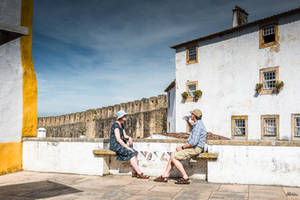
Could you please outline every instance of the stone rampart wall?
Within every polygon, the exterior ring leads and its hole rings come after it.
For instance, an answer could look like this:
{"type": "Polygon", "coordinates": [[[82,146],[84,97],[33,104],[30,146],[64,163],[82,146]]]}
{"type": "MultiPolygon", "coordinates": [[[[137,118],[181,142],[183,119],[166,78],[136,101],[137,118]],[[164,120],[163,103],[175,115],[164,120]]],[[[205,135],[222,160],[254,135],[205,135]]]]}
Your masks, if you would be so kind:
{"type": "Polygon", "coordinates": [[[116,113],[121,109],[125,110],[128,114],[128,119],[126,122],[125,127],[128,134],[135,138],[143,138],[153,134],[154,133],[159,133],[166,132],[167,127],[166,123],[167,119],[167,100],[166,95],[160,95],[156,97],[145,98],[131,102],[95,109],[88,110],[86,111],[58,116],[44,117],[38,117],[38,128],[43,127],[47,129],[47,137],[78,137],[83,135],[89,138],[108,138],[110,133],[110,128],[112,124],[116,119],[116,113]]]}

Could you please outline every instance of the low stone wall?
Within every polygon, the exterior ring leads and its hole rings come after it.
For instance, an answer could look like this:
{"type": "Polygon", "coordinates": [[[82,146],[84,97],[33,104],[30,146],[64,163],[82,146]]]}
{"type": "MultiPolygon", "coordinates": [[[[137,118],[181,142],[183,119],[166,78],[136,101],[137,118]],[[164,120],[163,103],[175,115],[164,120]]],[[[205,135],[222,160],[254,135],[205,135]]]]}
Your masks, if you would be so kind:
{"type": "Polygon", "coordinates": [[[32,171],[47,172],[70,173],[92,175],[98,175],[103,176],[103,171],[105,171],[103,161],[103,159],[99,159],[95,158],[92,152],[94,149],[103,148],[103,139],[93,139],[89,140],[76,138],[76,139],[67,138],[47,139],[41,140],[37,138],[24,138],[23,145],[23,169],[32,171]]]}
{"type": "MultiPolygon", "coordinates": [[[[296,186],[300,187],[300,141],[241,141],[219,140],[207,140],[208,153],[218,153],[218,160],[185,161],[184,166],[191,178],[200,179],[206,179],[210,182],[225,183],[254,184],[275,185],[296,186]]],[[[94,175],[116,174],[123,175],[129,175],[131,172],[129,162],[117,162],[115,157],[110,157],[103,158],[94,156],[93,150],[98,149],[108,148],[108,139],[98,139],[92,138],[88,139],[72,138],[23,138],[23,169],[34,171],[70,173],[94,175]]],[[[184,139],[136,139],[133,147],[139,151],[138,157],[140,166],[144,173],[153,176],[159,176],[165,169],[170,153],[174,151],[177,145],[181,145],[187,141],[184,139]]],[[[179,176],[178,170],[174,170],[171,174],[174,178],[179,176]]]]}
{"type": "MultiPolygon", "coordinates": [[[[107,148],[109,144],[107,139],[100,139],[93,138],[89,139],[71,138],[23,138],[23,169],[25,170],[47,172],[72,173],[80,174],[97,175],[114,174],[123,175],[127,175],[131,174],[130,162],[118,162],[115,157],[95,157],[92,150],[107,148]]],[[[165,169],[171,152],[175,151],[176,146],[183,144],[186,140],[182,139],[138,139],[134,141],[134,148],[139,152],[138,157],[141,170],[146,174],[152,176],[159,176],[165,169]]],[[[187,170],[187,172],[192,178],[205,180],[207,171],[207,160],[202,160],[200,161],[185,161],[184,165],[187,170]]],[[[170,175],[173,177],[180,177],[179,173],[175,168],[170,175]]]]}
{"type": "Polygon", "coordinates": [[[257,184],[272,185],[300,186],[300,153],[299,149],[300,145],[300,141],[232,141],[208,141],[208,151],[218,153],[218,158],[216,162],[208,162],[208,181],[212,182],[221,183],[257,184]]]}
{"type": "Polygon", "coordinates": [[[129,114],[125,126],[127,133],[134,138],[143,138],[156,133],[166,132],[167,128],[167,102],[166,95],[160,95],[156,97],[146,98],[135,101],[112,106],[88,110],[84,112],[74,113],[65,115],[48,117],[38,117],[38,128],[42,127],[47,129],[47,137],[78,137],[82,135],[91,138],[108,138],[110,133],[111,126],[116,119],[116,113],[121,109],[125,110],[129,114]]]}

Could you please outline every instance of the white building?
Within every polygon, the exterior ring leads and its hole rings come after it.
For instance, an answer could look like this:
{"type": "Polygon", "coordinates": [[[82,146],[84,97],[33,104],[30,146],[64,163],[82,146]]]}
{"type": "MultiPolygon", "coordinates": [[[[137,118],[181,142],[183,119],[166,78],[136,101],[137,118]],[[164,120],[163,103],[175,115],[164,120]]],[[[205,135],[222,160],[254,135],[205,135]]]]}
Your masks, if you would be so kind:
{"type": "Polygon", "coordinates": [[[33,0],[1,0],[0,3],[0,175],[12,172],[22,170],[22,137],[36,136],[37,116],[37,86],[34,68],[32,62],[32,20],[33,0]]]}
{"type": "Polygon", "coordinates": [[[175,102],[174,100],[176,96],[176,91],[175,86],[176,80],[172,81],[174,82],[169,83],[171,84],[165,89],[165,92],[167,92],[167,100],[168,104],[167,111],[167,132],[176,132],[176,117],[175,102]]]}
{"type": "Polygon", "coordinates": [[[246,11],[236,6],[233,10],[233,27],[229,29],[172,46],[176,51],[176,87],[172,87],[175,91],[169,90],[170,105],[174,105],[168,115],[168,123],[171,131],[186,132],[186,123],[182,118],[190,111],[199,107],[203,113],[203,120],[207,130],[213,133],[234,139],[251,140],[300,140],[300,87],[299,83],[300,67],[300,8],[295,9],[259,20],[248,23],[248,15],[246,11]],[[204,94],[197,99],[193,96],[195,90],[201,90],[204,94]],[[188,96],[185,100],[182,96],[182,92],[187,92],[188,96]],[[176,94],[174,99],[171,97],[176,94]]]}

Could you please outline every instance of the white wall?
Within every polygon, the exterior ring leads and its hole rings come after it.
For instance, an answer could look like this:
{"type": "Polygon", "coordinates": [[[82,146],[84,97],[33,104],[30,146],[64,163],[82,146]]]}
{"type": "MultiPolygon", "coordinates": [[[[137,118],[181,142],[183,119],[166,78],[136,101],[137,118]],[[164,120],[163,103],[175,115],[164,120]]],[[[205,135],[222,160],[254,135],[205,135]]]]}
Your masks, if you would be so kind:
{"type": "MultiPolygon", "coordinates": [[[[0,143],[13,142],[19,142],[21,138],[22,132],[22,108],[23,104],[22,89],[22,80],[23,78],[21,60],[20,39],[16,39],[11,41],[0,46],[0,143]]],[[[1,0],[0,5],[0,23],[3,24],[15,25],[19,25],[20,21],[21,5],[21,0],[1,0]]]]}
{"type": "Polygon", "coordinates": [[[103,175],[109,170],[104,167],[106,167],[103,163],[103,158],[95,157],[92,150],[103,148],[103,142],[99,141],[100,142],[82,142],[82,140],[78,139],[77,140],[73,139],[66,140],[62,139],[50,140],[42,140],[34,139],[27,141],[25,140],[23,143],[23,169],[33,171],[48,172],[71,173],[93,175],[103,175]]]}
{"type": "Polygon", "coordinates": [[[1,126],[0,135],[0,143],[9,142],[19,142],[21,138],[22,132],[22,108],[23,104],[22,91],[22,71],[20,49],[20,43],[19,39],[4,44],[0,46],[0,128],[1,126]]]}
{"type": "Polygon", "coordinates": [[[300,186],[300,154],[299,147],[269,146],[241,146],[219,145],[209,145],[209,151],[219,153],[217,161],[208,163],[208,182],[227,183],[252,184],[280,185],[293,186],[300,186]]]}
{"type": "Polygon", "coordinates": [[[14,25],[20,25],[20,21],[21,7],[22,0],[1,0],[0,3],[0,22],[1,24],[14,25]]]}
{"type": "Polygon", "coordinates": [[[227,35],[213,39],[199,42],[198,55],[199,53],[198,63],[194,64],[186,65],[185,47],[177,49],[176,58],[176,132],[185,131],[186,125],[182,117],[195,108],[200,108],[203,113],[203,121],[208,131],[227,137],[231,137],[231,115],[248,115],[248,139],[260,139],[261,135],[260,119],[261,115],[270,114],[280,114],[280,139],[291,139],[291,113],[300,113],[300,87],[299,83],[300,65],[300,14],[279,19],[279,39],[278,52],[274,51],[274,48],[267,48],[259,49],[259,26],[252,27],[227,35]],[[279,66],[279,80],[284,81],[284,89],[277,95],[260,95],[255,98],[255,86],[259,81],[259,69],[275,66],[279,66]],[[192,102],[184,103],[180,94],[186,90],[186,84],[188,80],[191,81],[198,81],[199,87],[204,93],[197,103],[192,102]]]}
{"type": "MultiPolygon", "coordinates": [[[[177,146],[182,146],[184,143],[166,143],[164,139],[154,142],[148,141],[150,142],[134,142],[134,148],[139,152],[138,156],[139,164],[141,171],[146,174],[155,177],[159,176],[165,171],[170,155],[170,153],[175,151],[177,146]]],[[[188,175],[192,178],[205,180],[207,171],[207,160],[197,161],[193,161],[185,160],[183,164],[188,175]]],[[[121,162],[117,161],[113,158],[111,159],[110,174],[125,174],[131,173],[130,162],[121,162]]],[[[178,170],[174,166],[174,170],[171,172],[170,177],[182,177],[178,170]]]]}
{"type": "Polygon", "coordinates": [[[176,91],[176,85],[168,91],[168,107],[167,120],[168,128],[169,128],[168,132],[176,132],[176,103],[175,99],[176,91]]]}
{"type": "MultiPolygon", "coordinates": [[[[218,160],[187,161],[183,162],[185,169],[190,177],[196,179],[206,179],[206,173],[208,182],[226,183],[255,184],[300,186],[300,154],[299,147],[287,146],[244,146],[222,145],[208,144],[208,152],[213,153],[218,153],[218,160]]],[[[23,166],[24,170],[48,172],[71,173],[93,175],[103,175],[108,173],[122,175],[127,175],[131,174],[131,170],[130,163],[117,161],[115,157],[105,157],[107,158],[95,157],[92,150],[108,148],[108,143],[102,139],[92,139],[50,138],[23,138],[23,166]]],[[[162,174],[168,162],[170,153],[175,151],[176,146],[183,144],[184,140],[172,140],[172,142],[167,143],[165,139],[150,139],[134,142],[134,148],[139,152],[138,157],[141,170],[146,174],[154,177],[162,174]]],[[[180,173],[175,169],[170,176],[175,177],[180,177],[180,173]]]]}
{"type": "MultiPolygon", "coordinates": [[[[116,160],[116,157],[105,157],[107,158],[95,157],[93,154],[93,150],[108,148],[108,143],[103,143],[103,139],[91,139],[51,138],[23,138],[23,166],[24,170],[47,172],[72,173],[80,174],[97,175],[101,176],[108,173],[122,175],[131,174],[130,162],[121,162],[116,160]]],[[[138,156],[140,168],[146,174],[152,176],[158,176],[162,174],[166,167],[169,159],[170,153],[175,151],[177,145],[183,145],[183,143],[176,142],[170,143],[166,143],[164,139],[154,139],[155,142],[134,142],[134,148],[139,152],[138,156]]],[[[201,179],[206,179],[207,163],[204,159],[204,161],[191,162],[187,161],[183,163],[188,173],[192,178],[201,179]]],[[[176,177],[180,176],[178,171],[174,170],[170,176],[176,177]]]]}

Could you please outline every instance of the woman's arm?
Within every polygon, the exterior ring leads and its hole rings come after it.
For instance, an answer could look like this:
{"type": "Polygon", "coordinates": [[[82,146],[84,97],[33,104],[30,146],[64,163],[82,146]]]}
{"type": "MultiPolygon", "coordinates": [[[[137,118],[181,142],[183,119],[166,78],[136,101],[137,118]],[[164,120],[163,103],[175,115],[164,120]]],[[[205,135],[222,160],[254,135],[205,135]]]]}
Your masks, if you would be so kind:
{"type": "Polygon", "coordinates": [[[134,152],[133,149],[132,149],[126,145],[120,137],[120,132],[118,128],[115,128],[114,131],[117,142],[122,146],[133,152],[134,152]]]}
{"type": "Polygon", "coordinates": [[[125,139],[129,139],[131,137],[127,135],[125,129],[123,129],[123,134],[125,139]]]}
{"type": "Polygon", "coordinates": [[[129,145],[133,145],[133,141],[131,137],[126,134],[125,129],[123,129],[123,134],[126,140],[127,139],[128,139],[129,145]]]}

